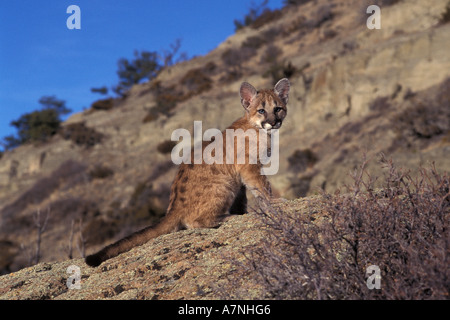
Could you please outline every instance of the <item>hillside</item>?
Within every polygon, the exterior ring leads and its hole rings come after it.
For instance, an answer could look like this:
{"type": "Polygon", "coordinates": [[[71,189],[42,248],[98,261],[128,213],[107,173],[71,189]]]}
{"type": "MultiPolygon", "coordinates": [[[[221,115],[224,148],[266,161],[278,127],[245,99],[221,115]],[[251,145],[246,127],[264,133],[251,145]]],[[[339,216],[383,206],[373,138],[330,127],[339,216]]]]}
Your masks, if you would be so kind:
{"type": "MultiPolygon", "coordinates": [[[[32,265],[38,235],[35,218],[44,219],[49,214],[45,230],[41,233],[39,265],[20,271],[20,288],[47,277],[46,262],[65,261],[55,265],[59,275],[51,281],[56,291],[36,291],[25,297],[93,298],[112,297],[115,286],[98,286],[97,278],[102,277],[102,271],[82,268],[86,286],[93,290],[68,291],[61,287],[61,274],[71,264],[82,264],[79,257],[159,219],[167,207],[170,185],[177,171],[170,158],[170,138],[174,129],[181,128],[192,130],[194,120],[203,120],[203,128],[224,128],[243,113],[238,94],[239,85],[244,79],[258,88],[271,87],[276,79],[288,75],[292,85],[287,117],[280,131],[280,169],[278,174],[269,178],[276,192],[288,199],[314,195],[320,187],[330,193],[349,182],[348,173],[358,165],[364,152],[375,158],[382,151],[400,166],[413,170],[434,160],[438,172],[450,172],[450,25],[443,16],[448,10],[448,0],[379,1],[382,8],[382,29],[370,31],[366,26],[366,6],[359,1],[327,1],[315,0],[296,6],[288,6],[260,25],[241,29],[208,54],[167,68],[154,81],[134,86],[125,97],[95,104],[88,110],[71,116],[63,125],[62,131],[45,144],[24,145],[4,154],[0,161],[0,271],[5,274],[32,265]]],[[[115,276],[136,272],[154,261],[154,256],[163,256],[164,248],[180,252],[171,266],[152,273],[145,281],[154,282],[161,278],[196,276],[183,265],[183,247],[188,242],[200,252],[213,243],[233,242],[237,249],[241,244],[235,235],[261,237],[256,226],[244,226],[252,218],[243,216],[235,226],[232,220],[219,229],[188,231],[162,237],[132,252],[125,262],[115,261],[110,264],[115,276]],[[226,235],[227,227],[234,231],[226,235]]],[[[197,297],[193,292],[176,295],[153,289],[152,294],[162,298],[197,297]]],[[[7,277],[2,293],[8,298],[8,285],[17,286],[13,273],[7,277]]],[[[382,171],[374,160],[367,169],[375,175],[381,175],[382,171]]],[[[209,272],[207,255],[199,259],[206,265],[196,271],[200,274],[209,272]]],[[[130,292],[122,287],[123,297],[139,297],[140,290],[130,292]]],[[[197,288],[186,282],[186,288],[197,288]]],[[[196,292],[204,292],[200,284],[196,292]]],[[[219,250],[232,247],[220,246],[219,250]]]]}

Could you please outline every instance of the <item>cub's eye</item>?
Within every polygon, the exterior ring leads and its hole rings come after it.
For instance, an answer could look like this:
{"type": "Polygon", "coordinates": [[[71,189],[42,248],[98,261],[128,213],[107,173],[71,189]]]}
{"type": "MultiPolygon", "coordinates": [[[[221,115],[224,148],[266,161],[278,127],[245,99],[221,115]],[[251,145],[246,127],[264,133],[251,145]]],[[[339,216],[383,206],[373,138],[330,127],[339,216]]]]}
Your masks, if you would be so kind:
{"type": "Polygon", "coordinates": [[[274,113],[277,113],[283,109],[279,107],[275,107],[277,108],[274,108],[274,113]]]}
{"type": "Polygon", "coordinates": [[[259,109],[257,112],[260,114],[265,114],[265,110],[263,109],[259,109]]]}

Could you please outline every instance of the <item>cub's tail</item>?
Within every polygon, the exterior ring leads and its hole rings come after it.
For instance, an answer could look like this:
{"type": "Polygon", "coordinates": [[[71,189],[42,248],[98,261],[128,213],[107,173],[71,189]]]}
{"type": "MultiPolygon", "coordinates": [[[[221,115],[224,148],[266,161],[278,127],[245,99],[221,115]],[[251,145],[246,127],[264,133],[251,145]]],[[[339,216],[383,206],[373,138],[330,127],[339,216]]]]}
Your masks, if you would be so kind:
{"type": "Polygon", "coordinates": [[[142,245],[149,241],[150,239],[158,237],[158,236],[176,231],[180,229],[180,220],[173,216],[165,216],[157,226],[150,226],[134,233],[129,236],[118,241],[117,242],[107,246],[103,249],[96,253],[86,257],[85,261],[89,266],[94,267],[99,266],[103,262],[119,255],[120,254],[128,251],[135,247],[142,245]]]}

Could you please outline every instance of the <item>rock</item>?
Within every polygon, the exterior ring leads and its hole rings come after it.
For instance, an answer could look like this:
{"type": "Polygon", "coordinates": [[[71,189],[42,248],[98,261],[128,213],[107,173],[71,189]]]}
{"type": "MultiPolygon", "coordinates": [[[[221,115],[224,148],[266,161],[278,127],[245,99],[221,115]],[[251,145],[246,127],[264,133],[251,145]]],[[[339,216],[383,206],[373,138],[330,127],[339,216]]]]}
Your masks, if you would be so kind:
{"type": "MultiPolygon", "coordinates": [[[[105,262],[95,269],[86,265],[83,259],[73,259],[60,262],[42,263],[0,277],[0,299],[154,299],[213,299],[224,298],[224,293],[218,288],[228,288],[227,277],[230,273],[242,272],[237,269],[233,261],[243,259],[243,253],[258,244],[264,234],[264,227],[255,213],[237,216],[215,229],[201,229],[181,231],[156,238],[144,245],[105,262]],[[73,288],[79,283],[79,289],[73,288]]],[[[247,282],[245,286],[249,299],[258,297],[258,284],[247,282]]],[[[232,298],[231,290],[228,298],[232,298]]]]}

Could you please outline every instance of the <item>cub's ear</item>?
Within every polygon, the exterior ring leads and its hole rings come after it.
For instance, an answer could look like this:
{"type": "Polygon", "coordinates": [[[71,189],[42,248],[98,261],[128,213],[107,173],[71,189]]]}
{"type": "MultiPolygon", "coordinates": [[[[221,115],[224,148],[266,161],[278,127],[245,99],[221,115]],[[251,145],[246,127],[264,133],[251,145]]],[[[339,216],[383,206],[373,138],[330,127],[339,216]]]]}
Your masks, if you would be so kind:
{"type": "Polygon", "coordinates": [[[284,79],[279,80],[275,86],[274,89],[274,91],[286,106],[289,96],[290,84],[289,80],[286,78],[282,78],[284,79]]]}
{"type": "Polygon", "coordinates": [[[256,96],[257,94],[257,90],[250,84],[246,82],[241,83],[240,91],[241,103],[244,108],[247,109],[252,101],[256,96]]]}

